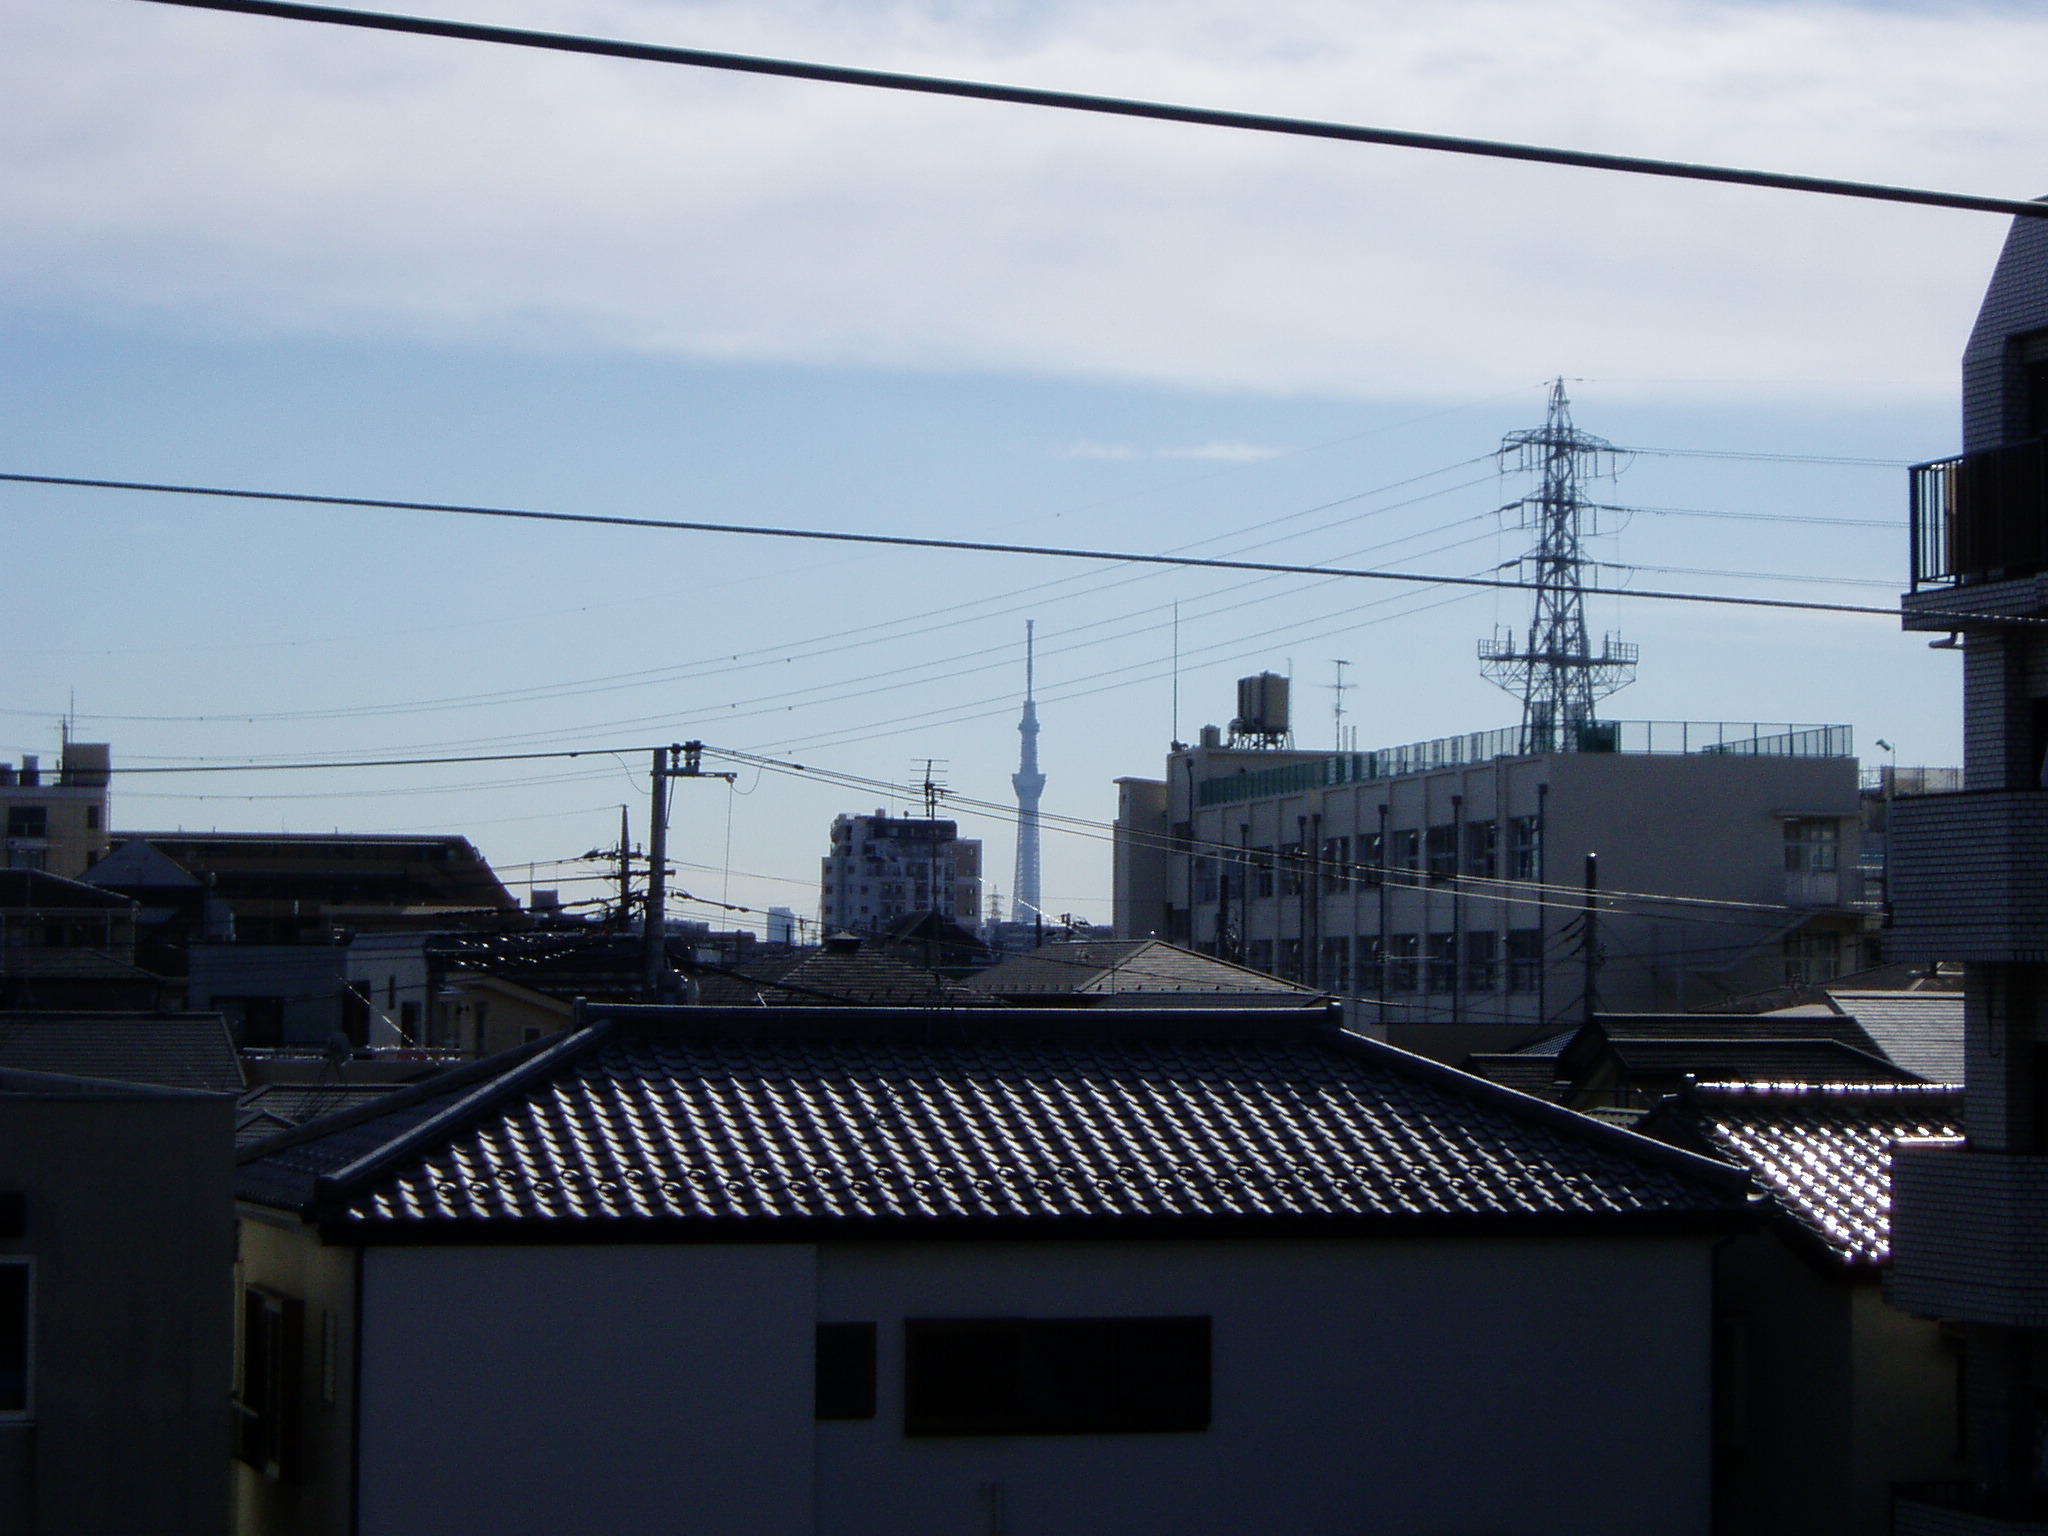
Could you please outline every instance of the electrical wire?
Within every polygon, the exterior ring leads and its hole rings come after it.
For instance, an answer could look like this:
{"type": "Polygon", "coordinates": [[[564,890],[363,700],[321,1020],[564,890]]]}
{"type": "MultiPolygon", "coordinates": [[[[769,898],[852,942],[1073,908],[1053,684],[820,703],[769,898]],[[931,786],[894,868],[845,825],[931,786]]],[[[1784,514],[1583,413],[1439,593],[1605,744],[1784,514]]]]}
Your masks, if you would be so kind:
{"type": "Polygon", "coordinates": [[[2017,199],[1953,193],[1799,174],[1773,172],[1225,110],[667,46],[273,0],[147,0],[155,4],[541,50],[1201,126],[1573,167],[2023,217],[2048,217],[2048,205],[2017,199]]]}

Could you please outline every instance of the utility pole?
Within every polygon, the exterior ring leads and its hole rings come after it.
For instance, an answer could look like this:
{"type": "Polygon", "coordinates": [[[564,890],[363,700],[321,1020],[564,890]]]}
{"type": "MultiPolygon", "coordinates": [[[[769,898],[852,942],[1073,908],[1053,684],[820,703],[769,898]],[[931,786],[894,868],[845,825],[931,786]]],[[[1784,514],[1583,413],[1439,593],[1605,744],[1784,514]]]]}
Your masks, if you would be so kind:
{"type": "Polygon", "coordinates": [[[668,991],[668,970],[665,941],[666,855],[669,786],[672,779],[712,777],[735,783],[737,775],[731,772],[707,773],[701,768],[702,742],[694,741],[655,749],[652,760],[652,800],[649,839],[649,880],[643,931],[643,1002],[658,1002],[668,991]]]}
{"type": "Polygon", "coordinates": [[[1597,1006],[1596,975],[1598,964],[1597,894],[1598,886],[1598,853],[1587,853],[1585,860],[1582,941],[1583,973],[1583,1022],[1593,1022],[1597,1006]]]}

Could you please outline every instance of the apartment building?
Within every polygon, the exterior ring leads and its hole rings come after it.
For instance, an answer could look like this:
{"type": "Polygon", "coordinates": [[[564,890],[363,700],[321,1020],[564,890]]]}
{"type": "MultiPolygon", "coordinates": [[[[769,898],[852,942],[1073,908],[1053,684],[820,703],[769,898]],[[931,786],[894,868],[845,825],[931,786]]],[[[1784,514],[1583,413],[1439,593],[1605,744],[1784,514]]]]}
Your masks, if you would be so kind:
{"type": "Polygon", "coordinates": [[[1876,913],[1865,908],[1858,869],[1858,771],[1848,727],[1603,721],[1533,752],[1526,728],[1478,733],[1374,752],[1331,755],[1226,744],[1215,727],[1170,755],[1164,780],[1122,780],[1115,845],[1117,937],[1160,937],[1359,1002],[1394,1042],[1452,1061],[1473,1050],[1505,1049],[1580,1022],[1593,1011],[1681,1011],[1792,979],[1822,981],[1862,965],[1876,913]]]}
{"type": "Polygon", "coordinates": [[[928,911],[973,926],[978,922],[981,900],[981,842],[959,837],[957,823],[948,819],[898,818],[879,808],[872,816],[843,814],[833,820],[830,853],[822,860],[820,918],[824,931],[877,932],[901,918],[928,911]]]}
{"type": "Polygon", "coordinates": [[[1895,799],[1891,807],[1891,954],[1901,960],[1962,962],[1964,977],[1965,1136],[1902,1142],[1893,1153],[1893,1305],[1948,1325],[1960,1343],[1965,1399],[1962,1421],[1968,1476],[1900,1488],[1893,1509],[1896,1536],[2048,1532],[2048,434],[2048,225],[2020,218],[2011,229],[1963,357],[1963,454],[1911,470],[1912,567],[1905,628],[1946,637],[1962,654],[1965,734],[1962,790],[1895,799]]]}
{"type": "Polygon", "coordinates": [[[110,775],[110,748],[105,744],[66,742],[55,774],[43,769],[39,757],[25,754],[17,764],[0,762],[0,813],[5,819],[5,868],[43,871],[76,881],[107,853],[107,804],[110,775]]]}

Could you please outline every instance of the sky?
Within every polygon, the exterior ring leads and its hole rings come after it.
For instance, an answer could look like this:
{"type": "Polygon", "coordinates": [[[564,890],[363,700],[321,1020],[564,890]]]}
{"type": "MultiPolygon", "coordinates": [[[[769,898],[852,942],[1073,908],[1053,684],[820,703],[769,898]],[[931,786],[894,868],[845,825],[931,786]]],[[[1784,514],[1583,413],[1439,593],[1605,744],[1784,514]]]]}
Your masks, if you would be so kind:
{"type": "MultiPolygon", "coordinates": [[[[1602,584],[1888,604],[1905,580],[1904,465],[1956,450],[1957,358],[2006,228],[2002,218],[1033,111],[189,12],[126,0],[0,1],[0,470],[1477,574],[1522,552],[1500,437],[1541,421],[1547,380],[1565,378],[1579,426],[1622,447],[1594,543],[1602,584]]],[[[925,762],[962,798],[1009,800],[1026,618],[1035,620],[1049,814],[1045,907],[1106,921],[1116,777],[1159,775],[1168,741],[1229,717],[1237,675],[1291,672],[1299,743],[1334,746],[1337,660],[1362,748],[1512,724],[1517,704],[1478,675],[1475,642],[1527,615],[1512,594],[22,487],[1,487],[13,637],[0,705],[0,756],[55,752],[66,713],[124,769],[577,750],[577,759],[290,772],[122,774],[115,827],[462,832],[513,882],[591,898],[623,802],[644,837],[647,748],[688,738],[863,780],[769,771],[678,788],[673,852],[691,896],[810,914],[832,815],[908,804],[925,762]]],[[[2025,5],[1598,3],[781,3],[777,0],[437,0],[430,13],[553,30],[2010,196],[2048,191],[2037,75],[2048,19],[2025,5]]],[[[1642,647],[1638,680],[1604,707],[1610,718],[1850,723],[1867,760],[1952,763],[1960,751],[1957,663],[1883,618],[1669,605],[1603,593],[1589,617],[1642,647]]],[[[1007,897],[1014,831],[1000,815],[958,809],[1007,897]]]]}

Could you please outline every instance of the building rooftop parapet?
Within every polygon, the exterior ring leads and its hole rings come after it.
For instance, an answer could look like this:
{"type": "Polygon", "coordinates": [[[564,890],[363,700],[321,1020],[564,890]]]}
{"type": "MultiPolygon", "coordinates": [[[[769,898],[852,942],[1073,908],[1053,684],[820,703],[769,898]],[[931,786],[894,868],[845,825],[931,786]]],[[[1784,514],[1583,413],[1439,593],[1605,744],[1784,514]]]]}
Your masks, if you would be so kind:
{"type": "Polygon", "coordinates": [[[1567,730],[1518,725],[1361,753],[1336,754],[1259,770],[1245,769],[1203,780],[1197,790],[1201,806],[1231,803],[1329,786],[1391,778],[1422,771],[1486,763],[1498,758],[1573,753],[1849,758],[1855,756],[1851,726],[1731,722],[1645,721],[1598,721],[1567,730]]]}

